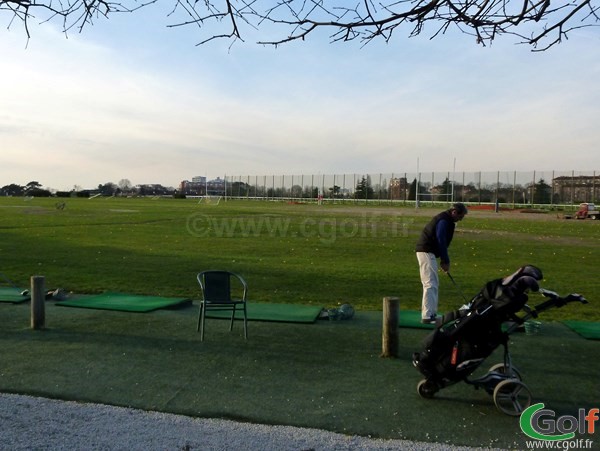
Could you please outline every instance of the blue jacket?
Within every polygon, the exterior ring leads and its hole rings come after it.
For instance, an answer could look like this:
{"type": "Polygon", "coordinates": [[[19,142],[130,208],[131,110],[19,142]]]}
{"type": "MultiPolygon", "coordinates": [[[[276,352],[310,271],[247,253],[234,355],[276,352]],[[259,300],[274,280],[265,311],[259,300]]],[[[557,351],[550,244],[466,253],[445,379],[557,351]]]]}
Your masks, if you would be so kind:
{"type": "Polygon", "coordinates": [[[416,245],[416,252],[425,252],[432,253],[437,257],[439,257],[442,263],[449,263],[450,259],[448,253],[448,248],[452,240],[455,228],[455,224],[449,210],[447,210],[435,216],[424,228],[416,245]]]}

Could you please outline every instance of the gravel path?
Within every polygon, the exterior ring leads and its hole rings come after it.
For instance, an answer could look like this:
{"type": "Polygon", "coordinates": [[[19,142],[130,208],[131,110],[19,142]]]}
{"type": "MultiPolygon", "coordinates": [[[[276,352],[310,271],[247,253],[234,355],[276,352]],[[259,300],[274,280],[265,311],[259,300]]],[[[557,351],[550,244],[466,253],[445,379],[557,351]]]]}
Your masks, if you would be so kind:
{"type": "Polygon", "coordinates": [[[102,450],[153,451],[200,450],[204,451],[221,450],[272,451],[385,450],[474,450],[478,448],[456,447],[444,444],[437,444],[399,440],[378,440],[355,436],[348,436],[315,429],[307,429],[288,426],[271,426],[213,419],[200,419],[183,416],[102,405],[60,401],[13,394],[0,394],[0,450],[70,450],[102,450]]]}

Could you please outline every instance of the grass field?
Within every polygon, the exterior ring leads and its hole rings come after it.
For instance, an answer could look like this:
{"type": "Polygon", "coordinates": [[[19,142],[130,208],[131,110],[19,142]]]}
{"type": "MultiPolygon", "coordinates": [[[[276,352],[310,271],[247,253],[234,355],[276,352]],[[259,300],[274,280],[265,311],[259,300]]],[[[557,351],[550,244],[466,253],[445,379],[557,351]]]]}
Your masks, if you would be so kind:
{"type": "MultiPolygon", "coordinates": [[[[402,208],[390,206],[290,204],[277,202],[243,201],[221,202],[218,206],[199,204],[197,200],[104,198],[67,200],[65,209],[57,209],[53,199],[0,198],[0,271],[18,285],[28,287],[30,275],[45,275],[47,288],[61,287],[80,294],[118,291],[152,295],[198,297],[195,273],[205,269],[228,269],[242,274],[249,283],[251,301],[263,302],[316,304],[329,307],[348,301],[358,309],[378,310],[384,296],[400,296],[402,308],[417,309],[420,304],[421,290],[414,250],[415,241],[425,222],[441,208],[402,208]]],[[[451,249],[453,264],[451,270],[459,289],[447,277],[441,276],[440,311],[455,309],[480,290],[485,282],[511,273],[523,264],[532,264],[541,268],[546,276],[542,286],[561,292],[580,292],[593,303],[550,312],[544,319],[600,319],[600,308],[593,302],[600,293],[597,261],[600,250],[600,223],[593,221],[560,220],[552,213],[527,214],[514,212],[495,213],[473,210],[458,227],[451,249]]]]}
{"type": "MultiPolygon", "coordinates": [[[[421,292],[413,246],[423,225],[438,209],[406,209],[388,206],[291,204],[246,201],[224,202],[217,206],[202,205],[191,199],[72,199],[60,210],[51,199],[0,198],[0,272],[25,288],[31,275],[45,275],[47,287],[61,287],[79,293],[119,292],[198,298],[195,274],[202,269],[221,268],[237,271],[249,281],[251,301],[331,306],[348,301],[358,309],[352,321],[317,321],[314,325],[250,322],[248,341],[243,340],[241,323],[230,334],[226,321],[208,319],[206,340],[201,343],[196,329],[197,305],[145,314],[62,307],[46,302],[46,328],[40,331],[30,329],[30,304],[0,304],[0,391],[132,407],[202,417],[228,418],[259,423],[314,427],[348,434],[511,449],[525,449],[525,437],[516,418],[502,415],[485,392],[460,383],[439,392],[432,401],[418,396],[416,386],[422,377],[411,364],[412,353],[419,350],[428,330],[401,328],[399,359],[381,359],[382,297],[399,295],[402,309],[419,309],[421,292]]],[[[541,267],[546,275],[543,286],[561,292],[581,292],[591,303],[552,311],[536,335],[512,334],[510,341],[513,358],[535,399],[561,415],[577,415],[578,409],[597,407],[598,341],[585,340],[554,319],[600,319],[596,254],[600,246],[597,222],[558,220],[553,214],[496,213],[472,211],[459,226],[451,250],[454,276],[465,295],[474,295],[486,281],[509,274],[526,262],[541,267]]],[[[442,310],[456,308],[465,301],[448,279],[442,276],[442,310]]],[[[482,366],[481,372],[503,359],[499,348],[482,366]]]]}

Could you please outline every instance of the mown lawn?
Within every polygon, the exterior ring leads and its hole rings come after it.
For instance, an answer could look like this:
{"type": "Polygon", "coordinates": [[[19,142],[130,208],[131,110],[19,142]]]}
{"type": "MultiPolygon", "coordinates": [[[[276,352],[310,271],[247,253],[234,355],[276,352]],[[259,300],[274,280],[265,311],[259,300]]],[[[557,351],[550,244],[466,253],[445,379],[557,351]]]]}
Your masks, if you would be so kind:
{"type": "MultiPolygon", "coordinates": [[[[242,273],[250,285],[250,298],[257,302],[298,303],[331,306],[348,301],[358,309],[379,310],[383,296],[400,296],[402,308],[418,309],[421,291],[413,245],[424,223],[441,208],[402,208],[388,205],[342,204],[324,205],[253,201],[221,201],[218,206],[201,204],[197,200],[104,198],[66,200],[65,209],[56,208],[57,199],[0,198],[0,271],[17,285],[27,287],[31,274],[45,275],[47,288],[61,287],[80,294],[114,291],[171,296],[198,297],[195,274],[203,269],[222,268],[242,273]]],[[[589,305],[550,312],[545,319],[600,319],[600,310],[593,301],[600,295],[597,260],[600,249],[600,223],[596,221],[561,220],[551,213],[529,214],[514,212],[495,213],[472,210],[458,228],[451,248],[452,272],[459,290],[442,274],[440,310],[451,310],[478,292],[485,282],[509,274],[524,264],[534,264],[545,272],[543,287],[561,292],[580,292],[593,302],[589,305]]]]}

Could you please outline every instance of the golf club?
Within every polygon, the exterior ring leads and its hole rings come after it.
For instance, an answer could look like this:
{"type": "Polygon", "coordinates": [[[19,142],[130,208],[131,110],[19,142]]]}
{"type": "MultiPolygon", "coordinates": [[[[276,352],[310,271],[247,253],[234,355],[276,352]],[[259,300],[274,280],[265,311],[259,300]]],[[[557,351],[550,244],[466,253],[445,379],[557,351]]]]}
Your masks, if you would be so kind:
{"type": "Polygon", "coordinates": [[[465,304],[469,304],[469,302],[462,291],[458,286],[450,272],[446,272],[456,289],[462,297],[465,302],[465,304]]]}

